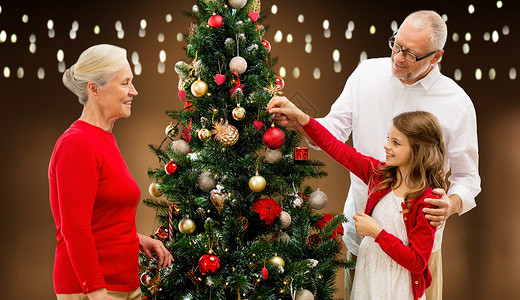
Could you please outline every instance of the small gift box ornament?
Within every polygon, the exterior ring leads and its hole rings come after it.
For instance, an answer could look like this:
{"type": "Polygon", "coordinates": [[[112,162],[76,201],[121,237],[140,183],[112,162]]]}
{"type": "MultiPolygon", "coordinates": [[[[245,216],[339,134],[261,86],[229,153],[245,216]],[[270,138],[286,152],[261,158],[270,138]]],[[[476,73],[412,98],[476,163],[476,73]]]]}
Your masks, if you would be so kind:
{"type": "Polygon", "coordinates": [[[295,147],[294,152],[294,160],[297,161],[307,161],[308,159],[308,148],[306,147],[295,147]]]}

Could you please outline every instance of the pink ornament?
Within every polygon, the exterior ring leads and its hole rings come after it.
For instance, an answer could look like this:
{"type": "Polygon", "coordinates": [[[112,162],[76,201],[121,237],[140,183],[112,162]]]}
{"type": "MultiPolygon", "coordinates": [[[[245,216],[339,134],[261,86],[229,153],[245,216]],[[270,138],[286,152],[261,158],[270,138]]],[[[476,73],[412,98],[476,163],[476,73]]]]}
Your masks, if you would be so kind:
{"type": "Polygon", "coordinates": [[[259,16],[259,13],[257,12],[251,12],[253,13],[249,13],[248,15],[252,21],[252,22],[256,22],[259,16]]]}
{"type": "Polygon", "coordinates": [[[223,19],[221,16],[217,15],[214,15],[209,18],[208,23],[209,26],[215,28],[221,28],[223,23],[223,19]]]}
{"type": "Polygon", "coordinates": [[[223,82],[224,84],[224,82],[226,78],[225,76],[220,74],[216,74],[215,76],[215,80],[218,85],[221,85],[223,82]]]}
{"type": "Polygon", "coordinates": [[[266,147],[273,150],[279,148],[283,145],[285,137],[283,131],[278,128],[274,127],[272,127],[267,130],[264,133],[262,137],[263,142],[266,147]]]}
{"type": "Polygon", "coordinates": [[[257,131],[259,131],[264,125],[265,124],[261,121],[255,120],[253,123],[254,126],[257,131]]]}
{"type": "Polygon", "coordinates": [[[178,96],[181,101],[185,101],[186,99],[186,94],[187,94],[185,90],[182,90],[178,92],[178,96]]]}

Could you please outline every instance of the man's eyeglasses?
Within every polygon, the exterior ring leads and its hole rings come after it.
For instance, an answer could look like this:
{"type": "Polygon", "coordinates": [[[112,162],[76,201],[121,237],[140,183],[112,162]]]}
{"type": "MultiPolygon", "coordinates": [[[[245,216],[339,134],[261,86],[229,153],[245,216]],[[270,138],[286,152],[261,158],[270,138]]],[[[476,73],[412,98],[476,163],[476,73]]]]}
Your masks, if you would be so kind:
{"type": "Polygon", "coordinates": [[[397,54],[400,52],[402,52],[404,58],[408,61],[412,63],[419,61],[431,56],[437,52],[438,50],[432,52],[424,56],[420,57],[418,57],[407,50],[402,49],[402,47],[398,44],[395,41],[396,31],[389,39],[389,45],[390,49],[397,54]]]}

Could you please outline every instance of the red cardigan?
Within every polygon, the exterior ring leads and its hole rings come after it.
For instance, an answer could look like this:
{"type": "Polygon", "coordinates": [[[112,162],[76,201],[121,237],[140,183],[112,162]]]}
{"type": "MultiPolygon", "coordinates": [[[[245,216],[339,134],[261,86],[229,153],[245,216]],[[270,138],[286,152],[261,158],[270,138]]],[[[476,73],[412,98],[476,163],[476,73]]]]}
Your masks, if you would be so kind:
{"type": "MultiPolygon", "coordinates": [[[[427,187],[423,194],[411,202],[411,208],[409,212],[402,215],[406,228],[410,246],[404,245],[401,240],[383,229],[375,240],[386,254],[399,264],[411,272],[413,294],[415,299],[419,299],[423,295],[425,290],[431,283],[431,275],[428,267],[428,263],[433,247],[436,229],[432,227],[422,211],[425,207],[433,207],[423,201],[427,198],[439,198],[433,193],[431,188],[427,187]]],[[[389,188],[374,192],[374,187],[382,180],[375,172],[376,168],[384,164],[372,157],[366,156],[358,152],[353,148],[336,139],[331,133],[314,119],[310,118],[309,123],[302,127],[308,135],[322,150],[362,180],[368,186],[369,194],[364,213],[371,215],[374,208],[381,198],[392,190],[389,188]]],[[[407,207],[403,204],[403,210],[407,207]]]]}
{"type": "Polygon", "coordinates": [[[50,203],[57,230],[56,235],[57,242],[54,267],[54,290],[58,294],[88,293],[101,288],[116,291],[131,291],[139,288],[138,271],[139,239],[137,235],[135,220],[136,209],[140,198],[140,191],[119,151],[116,141],[112,133],[82,121],[75,121],[57,141],[51,158],[48,172],[50,192],[50,203]]]}

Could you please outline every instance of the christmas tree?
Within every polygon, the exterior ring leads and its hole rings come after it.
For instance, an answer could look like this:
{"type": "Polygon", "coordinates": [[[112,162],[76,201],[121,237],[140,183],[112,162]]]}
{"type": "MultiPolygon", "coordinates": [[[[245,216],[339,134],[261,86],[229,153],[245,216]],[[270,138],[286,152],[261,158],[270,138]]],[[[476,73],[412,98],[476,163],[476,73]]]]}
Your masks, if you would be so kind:
{"type": "Polygon", "coordinates": [[[158,228],[154,237],[163,241],[176,260],[170,270],[157,270],[155,261],[140,256],[140,276],[144,299],[331,299],[334,291],[335,278],[338,268],[349,267],[341,258],[340,253],[343,215],[320,214],[316,210],[324,207],[328,201],[325,193],[305,185],[304,179],[326,177],[322,162],[308,159],[307,148],[298,147],[301,137],[294,131],[276,127],[266,108],[268,101],[283,90],[284,80],[273,73],[272,68],[276,62],[270,55],[271,47],[268,41],[262,39],[266,29],[259,23],[265,13],[260,14],[260,0],[200,0],[189,14],[194,20],[187,36],[186,58],[174,65],[179,77],[179,98],[186,103],[183,110],[166,112],[174,121],[166,127],[166,138],[159,146],[149,145],[160,162],[157,168],[149,170],[149,177],[154,180],[149,189],[152,198],[143,201],[156,210],[158,228]]]}

